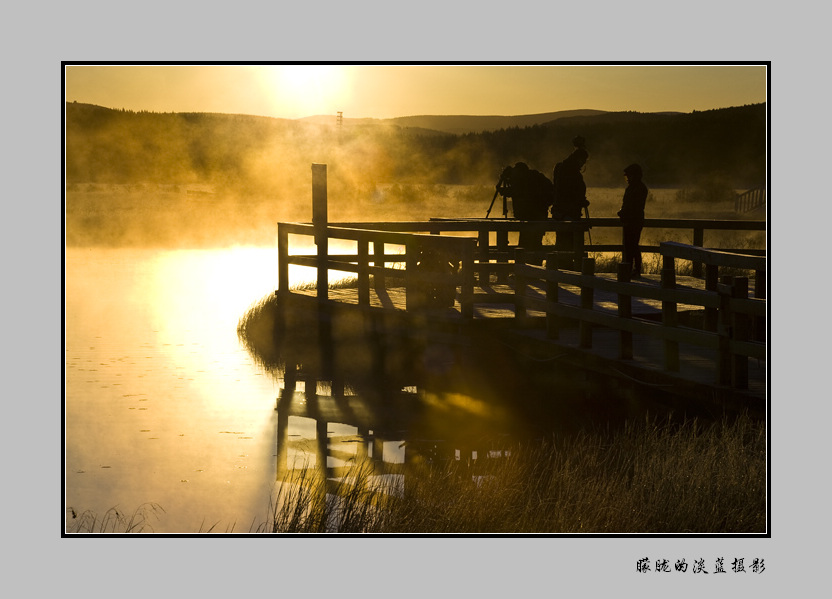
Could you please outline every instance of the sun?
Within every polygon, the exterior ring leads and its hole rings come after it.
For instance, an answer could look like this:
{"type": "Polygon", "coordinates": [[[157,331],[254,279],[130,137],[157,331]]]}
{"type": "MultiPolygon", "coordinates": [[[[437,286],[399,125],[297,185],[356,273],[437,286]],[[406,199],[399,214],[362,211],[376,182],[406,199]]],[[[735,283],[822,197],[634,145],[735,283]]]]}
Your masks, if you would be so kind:
{"type": "Polygon", "coordinates": [[[294,118],[323,114],[333,114],[343,109],[342,105],[347,101],[349,93],[349,70],[347,66],[333,65],[282,65],[276,67],[272,75],[274,97],[282,112],[288,116],[294,118]]]}

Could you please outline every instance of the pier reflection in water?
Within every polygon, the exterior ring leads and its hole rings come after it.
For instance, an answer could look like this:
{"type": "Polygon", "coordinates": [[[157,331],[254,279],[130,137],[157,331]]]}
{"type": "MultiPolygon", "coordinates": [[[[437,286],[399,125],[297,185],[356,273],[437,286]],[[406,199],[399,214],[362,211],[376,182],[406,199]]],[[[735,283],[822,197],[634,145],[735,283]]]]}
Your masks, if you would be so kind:
{"type": "Polygon", "coordinates": [[[325,312],[301,300],[301,305],[291,305],[280,324],[273,313],[252,318],[247,333],[240,336],[258,362],[283,383],[274,405],[277,412],[277,481],[285,480],[299,470],[331,482],[339,480],[361,463],[371,464],[374,477],[405,477],[412,468],[428,464],[444,465],[451,461],[472,466],[504,455],[520,443],[578,429],[599,417],[605,421],[622,417],[627,404],[595,402],[604,395],[603,381],[588,381],[584,373],[563,372],[553,361],[539,361],[477,335],[460,336],[432,327],[419,327],[390,314],[333,309],[325,312]]]}
{"type": "MultiPolygon", "coordinates": [[[[296,313],[276,345],[274,323],[263,317],[246,336],[238,336],[237,324],[255,299],[273,294],[274,282],[263,274],[274,271],[274,248],[243,248],[232,250],[177,250],[74,248],[66,252],[65,506],[102,515],[114,506],[128,513],[148,501],[165,508],[152,530],[159,533],[192,533],[203,530],[246,532],[251,522],[260,523],[281,470],[304,463],[331,466],[333,478],[353,454],[366,455],[390,478],[421,462],[477,458],[578,423],[590,398],[605,398],[597,384],[534,359],[520,360],[510,349],[472,338],[463,341],[451,335],[403,335],[398,323],[382,319],[334,318],[330,324],[332,343],[320,343],[321,325],[316,313],[296,313]]],[[[597,400],[591,407],[604,417],[612,402],[597,400]]]]}

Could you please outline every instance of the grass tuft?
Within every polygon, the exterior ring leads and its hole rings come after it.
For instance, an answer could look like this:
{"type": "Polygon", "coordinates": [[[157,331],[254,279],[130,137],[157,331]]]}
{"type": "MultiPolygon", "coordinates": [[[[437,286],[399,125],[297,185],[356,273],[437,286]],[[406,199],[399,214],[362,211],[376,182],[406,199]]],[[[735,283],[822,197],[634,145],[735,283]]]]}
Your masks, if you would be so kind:
{"type": "MultiPolygon", "coordinates": [[[[272,534],[366,533],[387,534],[511,534],[534,533],[574,534],[587,533],[620,534],[649,533],[690,534],[760,534],[766,532],[766,437],[764,424],[744,417],[707,424],[696,420],[676,424],[649,419],[630,423],[620,429],[587,431],[520,444],[496,457],[483,456],[476,460],[414,461],[401,479],[377,475],[377,466],[368,461],[353,461],[346,477],[326,478],[321,470],[305,467],[291,469],[276,486],[263,521],[252,523],[249,533],[272,534]]],[[[78,514],[71,508],[67,511],[70,533],[145,532],[149,517],[162,510],[157,504],[144,504],[130,518],[114,507],[99,520],[91,511],[78,514]]],[[[198,531],[211,534],[215,527],[198,531]]]]}

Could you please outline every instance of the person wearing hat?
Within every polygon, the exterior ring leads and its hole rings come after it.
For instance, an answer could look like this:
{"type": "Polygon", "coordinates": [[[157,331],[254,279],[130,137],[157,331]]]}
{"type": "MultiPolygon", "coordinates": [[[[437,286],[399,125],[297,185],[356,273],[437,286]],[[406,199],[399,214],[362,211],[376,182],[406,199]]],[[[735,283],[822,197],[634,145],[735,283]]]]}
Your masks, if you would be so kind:
{"type": "Polygon", "coordinates": [[[642,275],[642,255],[639,247],[640,237],[643,228],[645,216],[645,206],[648,193],[648,189],[642,180],[643,172],[641,165],[633,163],[626,167],[623,171],[628,183],[623,196],[621,209],[617,213],[622,224],[623,262],[631,264],[632,274],[636,279],[642,275]]]}
{"type": "MultiPolygon", "coordinates": [[[[514,218],[521,220],[541,221],[546,220],[552,196],[552,184],[544,174],[531,168],[524,162],[518,162],[514,166],[504,169],[498,191],[506,197],[512,197],[512,207],[514,218]]],[[[523,248],[535,252],[540,252],[544,235],[544,231],[538,231],[525,229],[520,231],[518,245],[523,248]]],[[[530,263],[538,264],[542,263],[542,259],[538,254],[529,258],[530,263]]]]}
{"type": "MultiPolygon", "coordinates": [[[[589,204],[586,198],[586,185],[584,181],[582,172],[589,156],[586,148],[585,139],[579,135],[572,139],[573,151],[563,160],[555,165],[553,171],[553,185],[554,191],[551,212],[552,220],[563,221],[579,220],[589,204]]],[[[557,235],[555,244],[558,249],[564,251],[571,251],[574,247],[574,236],[580,233],[569,231],[559,231],[557,235]]]]}

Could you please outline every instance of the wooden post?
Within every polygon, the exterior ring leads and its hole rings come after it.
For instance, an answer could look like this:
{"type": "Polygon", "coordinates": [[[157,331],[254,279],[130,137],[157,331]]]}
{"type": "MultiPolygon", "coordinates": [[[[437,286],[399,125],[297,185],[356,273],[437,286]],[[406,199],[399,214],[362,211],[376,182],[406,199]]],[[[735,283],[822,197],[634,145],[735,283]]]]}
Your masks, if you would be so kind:
{"type": "Polygon", "coordinates": [[[287,469],[287,445],[288,427],[290,408],[294,394],[294,386],[290,389],[285,385],[278,396],[275,408],[277,414],[275,463],[276,461],[276,480],[280,481],[285,477],[287,469]]]}
{"type": "Polygon", "coordinates": [[[372,458],[373,462],[377,464],[379,471],[383,472],[384,450],[383,452],[384,444],[383,440],[373,435],[372,440],[372,458]]]}
{"type": "MultiPolygon", "coordinates": [[[[766,287],[766,271],[761,269],[755,271],[754,297],[758,299],[766,299],[767,294],[766,287]]],[[[759,316],[754,318],[753,325],[753,338],[757,341],[764,342],[766,338],[766,318],[759,316]]]]}
{"type": "Polygon", "coordinates": [[[487,265],[489,261],[489,231],[486,229],[480,229],[478,232],[478,244],[477,251],[480,267],[477,274],[477,278],[480,284],[480,285],[487,284],[489,280],[489,273],[487,265]]]}
{"type": "MultiPolygon", "coordinates": [[[[619,337],[619,359],[629,360],[633,358],[633,337],[630,331],[621,330],[619,337]]],[[[624,319],[628,319],[632,318],[632,297],[628,294],[618,293],[618,317],[624,319]]],[[[628,283],[631,281],[632,265],[626,262],[618,263],[617,281],[621,283],[628,283]]]]}
{"type": "MultiPolygon", "coordinates": [[[[677,341],[671,340],[664,340],[664,365],[666,370],[671,371],[679,371],[680,367],[679,358],[679,346],[677,341]]],[[[661,273],[661,287],[666,290],[675,289],[676,285],[675,270],[675,259],[671,256],[663,256],[663,267],[661,273]]],[[[676,327],[678,323],[677,310],[677,306],[676,302],[662,300],[662,322],[665,327],[676,327]]]]}
{"type": "Polygon", "coordinates": [[[717,385],[729,385],[731,382],[731,355],[730,344],[732,321],[730,314],[730,301],[732,276],[724,276],[720,278],[720,284],[718,288],[720,300],[720,306],[718,316],[718,330],[717,379],[717,385]]]}
{"type": "Polygon", "coordinates": [[[384,258],[385,248],[383,242],[376,240],[373,243],[373,263],[376,270],[374,274],[374,288],[377,290],[381,290],[385,288],[385,275],[383,271],[378,269],[384,269],[386,265],[384,258]]]}
{"type": "MultiPolygon", "coordinates": [[[[574,261],[576,262],[584,258],[585,238],[586,230],[575,227],[573,230],[573,241],[574,261]]],[[[593,275],[594,273],[594,263],[593,265],[593,275]]]]}
{"type": "Polygon", "coordinates": [[[527,313],[525,305],[526,283],[525,278],[520,271],[526,264],[525,252],[524,248],[516,247],[514,254],[515,288],[514,293],[515,313],[515,317],[518,327],[523,328],[527,323],[527,313]]]}
{"type": "MultiPolygon", "coordinates": [[[[496,231],[496,241],[498,254],[507,256],[508,248],[508,230],[501,229],[496,231]]],[[[497,281],[501,283],[505,283],[507,279],[507,273],[504,271],[498,271],[497,281]]]]}
{"type": "MultiPolygon", "coordinates": [[[[738,389],[748,389],[748,357],[741,354],[733,354],[732,359],[732,385],[738,389]]],[[[748,315],[736,311],[732,311],[733,330],[731,338],[735,341],[748,341],[750,337],[750,319],[748,315]]],[[[735,277],[732,286],[732,291],[731,295],[733,299],[748,299],[748,277],[735,277]]]]}
{"type": "MultiPolygon", "coordinates": [[[[716,293],[718,285],[718,266],[713,264],[706,265],[705,290],[716,293]]],[[[705,307],[705,318],[704,327],[706,331],[717,332],[718,316],[718,310],[714,308],[705,307]]]]}
{"type": "Polygon", "coordinates": [[[760,299],[766,299],[767,295],[766,286],[766,271],[761,269],[755,271],[755,280],[754,297],[760,299]]]}
{"type": "Polygon", "coordinates": [[[360,306],[367,306],[370,304],[369,283],[369,243],[367,239],[360,239],[357,243],[358,293],[358,302],[360,306]]]}
{"type": "Polygon", "coordinates": [[[313,218],[314,234],[317,247],[317,299],[328,299],[328,274],[327,195],[327,164],[312,164],[313,218]]]}
{"type": "Polygon", "coordinates": [[[415,309],[417,302],[417,286],[421,286],[423,282],[417,282],[417,265],[421,248],[421,244],[415,238],[411,238],[405,243],[405,309],[410,310],[415,309]]]}
{"type": "Polygon", "coordinates": [[[462,317],[465,321],[469,321],[473,320],[473,291],[475,275],[474,270],[474,257],[475,247],[473,242],[467,242],[463,247],[461,268],[460,297],[460,308],[462,317]]]}
{"type": "Polygon", "coordinates": [[[289,290],[289,254],[288,233],[282,223],[278,223],[278,290],[279,294],[284,296],[288,294],[289,290]]]}
{"type": "MultiPolygon", "coordinates": [[[[704,243],[704,228],[700,227],[695,227],[693,233],[693,246],[703,247],[704,243]]],[[[701,278],[702,274],[702,262],[692,262],[692,276],[697,278],[701,278]]]]}
{"type": "MultiPolygon", "coordinates": [[[[559,339],[559,316],[547,310],[546,319],[546,334],[549,339],[559,339]]],[[[558,304],[559,284],[555,281],[547,280],[546,287],[546,296],[547,304],[558,304]]],[[[548,273],[556,273],[558,269],[558,265],[557,258],[555,253],[549,253],[546,259],[546,269],[548,273]]]]}
{"type": "MultiPolygon", "coordinates": [[[[592,324],[581,319],[579,323],[579,338],[580,336],[579,346],[583,348],[592,348],[592,324]]],[[[591,287],[584,287],[582,284],[581,289],[580,304],[582,309],[587,310],[592,310],[594,302],[594,289],[591,287]]],[[[594,277],[595,271],[595,258],[582,258],[581,274],[584,276],[594,277]]]]}
{"type": "MultiPolygon", "coordinates": [[[[329,477],[330,472],[328,468],[328,456],[329,452],[328,441],[328,423],[322,418],[320,414],[316,414],[316,460],[317,469],[324,480],[329,477]]],[[[314,385],[316,381],[307,381],[307,385],[311,382],[314,385]]]]}

